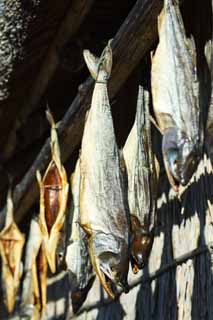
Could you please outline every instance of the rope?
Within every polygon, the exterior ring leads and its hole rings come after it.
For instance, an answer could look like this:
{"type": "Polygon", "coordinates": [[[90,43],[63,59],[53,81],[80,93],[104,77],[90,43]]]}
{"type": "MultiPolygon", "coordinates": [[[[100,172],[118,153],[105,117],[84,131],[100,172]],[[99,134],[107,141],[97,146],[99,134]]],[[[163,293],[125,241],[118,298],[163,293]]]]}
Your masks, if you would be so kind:
{"type": "MultiPolygon", "coordinates": [[[[143,286],[147,283],[152,281],[161,276],[165,273],[183,263],[190,259],[205,253],[209,251],[211,255],[213,251],[213,242],[210,242],[207,244],[199,247],[185,254],[184,254],[168,263],[152,273],[148,275],[144,275],[142,276],[138,279],[132,282],[129,286],[129,290],[130,290],[139,285],[143,286]]],[[[119,291],[117,295],[115,300],[113,300],[109,298],[103,300],[96,303],[91,304],[82,308],[74,315],[68,319],[72,319],[79,315],[92,310],[100,308],[111,304],[118,300],[123,291],[119,291]]],[[[213,265],[213,259],[211,259],[212,267],[213,265]]],[[[211,257],[213,257],[212,254],[211,257]]]]}

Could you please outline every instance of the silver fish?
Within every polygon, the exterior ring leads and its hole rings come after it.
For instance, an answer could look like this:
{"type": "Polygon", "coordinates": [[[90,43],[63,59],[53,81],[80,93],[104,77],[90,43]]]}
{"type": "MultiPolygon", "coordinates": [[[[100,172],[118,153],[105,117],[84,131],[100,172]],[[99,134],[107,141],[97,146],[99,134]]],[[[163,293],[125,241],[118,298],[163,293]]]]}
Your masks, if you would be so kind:
{"type": "Polygon", "coordinates": [[[200,127],[199,94],[199,90],[196,66],[196,57],[193,39],[187,39],[179,7],[176,0],[164,0],[164,8],[159,18],[159,24],[158,28],[159,34],[159,43],[152,61],[152,67],[151,76],[153,103],[154,110],[158,123],[163,135],[162,149],[166,171],[170,182],[173,188],[177,191],[180,184],[185,185],[188,183],[197,167],[200,157],[201,150],[200,127]]]}
{"type": "Polygon", "coordinates": [[[65,259],[67,268],[69,272],[70,280],[70,286],[72,289],[71,295],[73,312],[76,313],[83,303],[87,296],[87,294],[94,280],[95,275],[94,274],[87,247],[87,239],[86,234],[80,226],[79,224],[80,214],[80,164],[78,159],[75,170],[71,178],[71,195],[72,193],[71,213],[69,217],[68,240],[65,259]]]}
{"type": "Polygon", "coordinates": [[[149,92],[139,86],[136,115],[135,121],[127,140],[123,149],[123,153],[128,175],[128,198],[131,221],[131,257],[133,269],[133,272],[136,273],[146,264],[152,247],[154,235],[153,231],[156,211],[157,175],[155,165],[154,156],[151,147],[151,131],[149,115],[149,92]]]}
{"type": "Polygon", "coordinates": [[[114,298],[114,293],[111,287],[111,282],[121,285],[127,291],[128,289],[127,282],[129,251],[129,232],[128,207],[122,170],[120,166],[120,155],[116,141],[113,124],[107,89],[107,82],[110,76],[112,64],[112,53],[109,41],[99,60],[95,57],[87,50],[84,51],[84,58],[92,76],[96,81],[93,93],[91,105],[86,121],[83,135],[80,162],[81,177],[80,192],[80,222],[88,237],[88,247],[93,267],[106,291],[110,297],[114,298]]]}
{"type": "MultiPolygon", "coordinates": [[[[205,52],[206,58],[208,65],[211,77],[211,94],[209,104],[208,116],[207,120],[206,133],[206,137],[205,142],[208,154],[210,158],[212,163],[213,163],[213,30],[212,32],[212,39],[207,42],[205,48],[205,52]]],[[[212,24],[213,22],[213,12],[212,13],[212,24]]],[[[212,11],[213,11],[213,7],[212,6],[212,11]]]]}

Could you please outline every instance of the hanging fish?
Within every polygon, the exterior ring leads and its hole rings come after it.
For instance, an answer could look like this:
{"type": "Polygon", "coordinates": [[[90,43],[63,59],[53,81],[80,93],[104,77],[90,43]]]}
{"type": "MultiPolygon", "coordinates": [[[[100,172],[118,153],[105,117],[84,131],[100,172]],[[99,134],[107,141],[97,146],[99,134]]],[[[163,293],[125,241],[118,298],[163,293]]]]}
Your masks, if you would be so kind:
{"type": "Polygon", "coordinates": [[[68,185],[66,172],[64,168],[61,163],[60,156],[60,152],[57,135],[56,128],[53,118],[49,111],[47,111],[47,117],[52,127],[51,132],[51,141],[52,159],[42,179],[40,173],[41,172],[37,171],[37,179],[39,184],[40,190],[40,205],[39,222],[43,240],[44,244],[44,248],[48,263],[53,274],[56,269],[56,250],[57,246],[60,236],[60,230],[62,229],[65,218],[68,193],[69,184],[68,185]]]}
{"type": "Polygon", "coordinates": [[[70,278],[70,286],[72,289],[71,295],[73,312],[76,313],[79,309],[85,300],[88,292],[91,287],[95,277],[89,255],[87,247],[87,241],[86,234],[79,224],[80,216],[80,164],[78,159],[75,170],[71,178],[71,195],[72,193],[71,213],[69,217],[69,230],[68,239],[69,237],[66,253],[66,263],[70,278]]]}
{"type": "Polygon", "coordinates": [[[41,317],[42,319],[42,316],[45,312],[47,301],[47,271],[48,267],[47,263],[46,250],[44,242],[43,241],[39,250],[38,256],[36,260],[36,264],[33,264],[33,274],[35,293],[35,297],[37,298],[38,297],[37,303],[41,317]]]}
{"type": "Polygon", "coordinates": [[[200,157],[201,151],[199,97],[199,87],[196,66],[195,48],[193,39],[187,39],[179,7],[176,0],[165,0],[164,4],[164,8],[159,19],[159,43],[152,61],[152,67],[151,76],[153,105],[158,124],[163,134],[162,149],[165,166],[169,181],[175,191],[178,191],[179,185],[186,185],[189,181],[197,167],[200,157]]]}
{"type": "Polygon", "coordinates": [[[137,105],[136,115],[134,124],[125,144],[123,151],[124,158],[127,170],[128,182],[128,196],[131,224],[131,260],[133,268],[133,272],[137,273],[139,269],[143,268],[147,262],[152,247],[154,236],[153,230],[154,226],[156,209],[156,197],[157,177],[155,168],[154,157],[151,146],[151,132],[149,116],[149,92],[139,86],[137,105]]]}
{"type": "Polygon", "coordinates": [[[2,260],[2,277],[3,291],[6,307],[7,305],[8,312],[12,312],[14,308],[16,300],[16,296],[18,292],[20,281],[22,274],[22,265],[21,261],[23,248],[25,241],[25,237],[20,231],[18,227],[14,221],[13,210],[13,205],[11,196],[11,192],[9,190],[7,200],[7,209],[5,225],[3,229],[0,234],[0,253],[2,260]]]}
{"type": "Polygon", "coordinates": [[[88,247],[93,267],[99,278],[104,288],[110,297],[114,298],[114,294],[111,284],[120,284],[127,292],[128,288],[127,282],[129,251],[129,234],[128,205],[126,197],[125,185],[120,165],[120,156],[116,141],[113,124],[107,89],[107,82],[110,76],[112,64],[112,53],[109,41],[99,60],[95,57],[87,50],[84,51],[84,58],[92,76],[96,81],[93,93],[91,105],[86,121],[82,141],[82,146],[80,160],[81,181],[80,186],[80,223],[82,227],[87,234],[88,240],[88,247]]]}
{"type": "Polygon", "coordinates": [[[39,225],[36,219],[32,219],[30,229],[29,236],[26,249],[25,258],[25,263],[24,270],[25,276],[23,281],[23,285],[21,303],[21,317],[28,317],[33,320],[41,319],[41,315],[45,309],[46,305],[46,286],[47,268],[47,264],[46,259],[42,245],[42,237],[39,225]]]}
{"type": "MultiPolygon", "coordinates": [[[[206,137],[205,142],[208,154],[211,160],[211,161],[213,165],[213,29],[212,32],[212,39],[207,42],[205,48],[205,52],[206,58],[208,65],[210,73],[211,79],[211,94],[209,104],[208,116],[207,120],[206,133],[206,137]]],[[[212,26],[213,24],[213,12],[212,13],[212,26]]],[[[213,10],[213,6],[212,9],[213,10]]]]}

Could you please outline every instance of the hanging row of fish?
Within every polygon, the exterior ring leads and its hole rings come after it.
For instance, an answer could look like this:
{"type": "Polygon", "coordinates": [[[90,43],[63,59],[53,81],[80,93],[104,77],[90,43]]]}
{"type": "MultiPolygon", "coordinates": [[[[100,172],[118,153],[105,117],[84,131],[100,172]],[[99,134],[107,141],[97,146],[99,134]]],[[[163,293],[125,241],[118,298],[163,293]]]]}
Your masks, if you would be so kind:
{"type": "MultiPolygon", "coordinates": [[[[115,297],[118,285],[128,292],[128,273],[130,261],[134,274],[146,264],[153,244],[155,228],[158,172],[152,148],[150,117],[150,93],[139,85],[135,122],[122,150],[117,146],[107,88],[107,83],[110,77],[112,66],[112,58],[111,41],[109,41],[100,58],[96,57],[87,50],[84,51],[84,59],[95,82],[90,109],[86,118],[80,154],[70,182],[70,204],[68,208],[68,197],[69,185],[65,170],[61,163],[59,146],[56,127],[51,113],[47,110],[47,117],[51,125],[51,141],[52,159],[43,176],[37,171],[37,178],[40,189],[40,210],[38,218],[32,220],[28,240],[25,251],[25,265],[21,269],[21,260],[25,239],[13,219],[13,208],[10,192],[8,196],[8,205],[5,227],[0,234],[0,252],[2,259],[2,281],[4,288],[5,303],[10,313],[14,308],[22,274],[24,279],[21,296],[21,313],[35,319],[40,319],[45,312],[46,302],[47,271],[49,266],[52,273],[56,272],[58,244],[64,230],[64,223],[66,218],[66,249],[64,255],[70,281],[73,311],[77,312],[84,300],[97,274],[103,287],[111,298],[115,297]]],[[[201,152],[202,143],[198,95],[199,88],[197,76],[195,50],[192,40],[186,38],[184,27],[178,4],[172,0],[165,0],[163,10],[159,18],[159,44],[152,58],[151,80],[153,107],[157,122],[163,136],[162,151],[166,172],[172,187],[177,191],[180,186],[188,183],[197,167],[201,152]]]]}

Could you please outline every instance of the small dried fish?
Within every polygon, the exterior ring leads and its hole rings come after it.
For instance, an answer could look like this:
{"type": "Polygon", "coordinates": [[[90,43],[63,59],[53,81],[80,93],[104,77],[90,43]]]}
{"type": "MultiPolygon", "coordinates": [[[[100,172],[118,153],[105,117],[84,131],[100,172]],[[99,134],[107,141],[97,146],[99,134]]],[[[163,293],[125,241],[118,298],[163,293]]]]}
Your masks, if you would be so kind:
{"type": "Polygon", "coordinates": [[[169,180],[173,188],[177,191],[180,184],[186,185],[189,181],[197,167],[200,158],[201,148],[201,144],[199,100],[199,88],[197,76],[195,50],[193,39],[187,39],[179,7],[176,0],[164,0],[164,8],[159,19],[159,43],[152,61],[152,70],[151,74],[152,86],[153,105],[158,124],[163,134],[163,139],[162,148],[165,166],[169,180]]]}
{"type": "Polygon", "coordinates": [[[137,273],[139,269],[143,268],[147,262],[152,247],[154,236],[153,230],[154,226],[156,209],[157,177],[155,167],[154,156],[151,147],[151,132],[149,114],[149,92],[139,86],[137,105],[136,115],[134,124],[125,144],[123,151],[124,158],[127,170],[128,180],[128,197],[131,221],[131,258],[134,273],[137,273]]]}
{"type": "Polygon", "coordinates": [[[80,187],[80,222],[88,237],[88,247],[93,267],[99,278],[104,288],[110,297],[114,298],[114,293],[111,287],[111,283],[120,284],[127,292],[127,278],[129,262],[129,234],[128,205],[125,190],[125,185],[120,165],[120,154],[116,142],[107,89],[107,81],[110,77],[112,62],[112,53],[109,41],[99,60],[95,57],[87,50],[84,51],[84,57],[91,74],[96,81],[93,93],[91,106],[86,120],[82,142],[80,161],[81,180],[80,187]]]}
{"type": "Polygon", "coordinates": [[[88,292],[93,282],[95,277],[87,248],[87,239],[86,234],[80,226],[79,224],[80,216],[80,164],[78,159],[75,170],[71,178],[71,188],[72,198],[70,219],[69,228],[68,242],[66,254],[66,263],[70,278],[70,287],[73,289],[71,294],[73,311],[75,313],[77,312],[85,300],[88,292]]]}
{"type": "Polygon", "coordinates": [[[40,188],[40,205],[39,222],[43,240],[44,244],[44,248],[48,263],[51,270],[54,273],[56,269],[56,250],[58,242],[60,235],[60,230],[62,229],[65,218],[67,201],[68,195],[68,191],[69,185],[68,185],[66,172],[64,168],[61,163],[60,156],[60,152],[57,135],[56,128],[53,118],[49,111],[47,111],[47,117],[52,126],[51,133],[51,141],[52,159],[42,179],[40,173],[41,172],[37,171],[37,178],[40,188]]]}
{"type": "Polygon", "coordinates": [[[40,313],[42,316],[45,312],[47,301],[47,266],[48,268],[47,262],[46,251],[45,247],[44,242],[42,242],[38,255],[36,262],[36,264],[33,264],[33,276],[35,292],[35,296],[38,300],[37,301],[39,302],[36,302],[39,308],[40,313]]]}
{"type": "Polygon", "coordinates": [[[9,190],[7,200],[7,210],[5,226],[0,234],[0,253],[2,260],[2,280],[4,297],[8,312],[12,312],[14,308],[16,300],[16,296],[18,292],[20,281],[22,274],[22,265],[21,261],[23,248],[25,241],[25,237],[20,231],[18,227],[14,221],[13,212],[13,205],[11,196],[11,192],[9,190]]]}
{"type": "Polygon", "coordinates": [[[23,286],[21,302],[21,317],[27,317],[34,320],[37,320],[41,318],[41,315],[45,309],[46,305],[46,281],[47,267],[46,258],[43,251],[41,247],[42,243],[42,237],[39,225],[36,219],[32,219],[30,229],[29,236],[26,249],[25,258],[25,264],[24,269],[25,275],[23,283],[23,286]]]}

